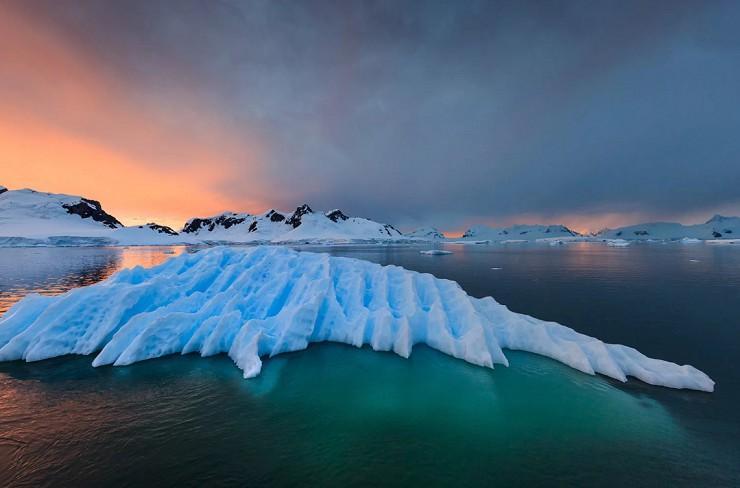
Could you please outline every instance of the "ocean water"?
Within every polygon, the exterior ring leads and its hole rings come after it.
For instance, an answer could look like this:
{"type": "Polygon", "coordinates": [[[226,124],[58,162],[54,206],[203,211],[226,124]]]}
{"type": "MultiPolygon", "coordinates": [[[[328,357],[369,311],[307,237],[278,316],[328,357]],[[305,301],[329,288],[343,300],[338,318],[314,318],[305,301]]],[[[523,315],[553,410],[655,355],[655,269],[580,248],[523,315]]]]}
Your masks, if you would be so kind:
{"type": "MultiPolygon", "coordinates": [[[[337,344],[323,344],[267,360],[260,377],[246,381],[228,357],[174,356],[123,367],[92,368],[90,357],[65,357],[34,363],[0,363],[0,486],[232,485],[237,486],[552,486],[740,486],[740,290],[740,249],[733,246],[648,244],[619,248],[584,243],[553,247],[537,245],[445,246],[453,255],[421,256],[417,247],[368,246],[301,248],[402,266],[458,281],[471,296],[492,296],[514,310],[567,325],[603,340],[634,346],[647,355],[697,366],[718,382],[713,394],[652,387],[633,379],[624,384],[598,376],[589,376],[537,355],[506,351],[512,365],[489,371],[417,346],[410,359],[337,344]]],[[[187,248],[112,248],[0,249],[0,314],[28,292],[57,293],[99,281],[124,266],[156,264],[187,248]]]]}

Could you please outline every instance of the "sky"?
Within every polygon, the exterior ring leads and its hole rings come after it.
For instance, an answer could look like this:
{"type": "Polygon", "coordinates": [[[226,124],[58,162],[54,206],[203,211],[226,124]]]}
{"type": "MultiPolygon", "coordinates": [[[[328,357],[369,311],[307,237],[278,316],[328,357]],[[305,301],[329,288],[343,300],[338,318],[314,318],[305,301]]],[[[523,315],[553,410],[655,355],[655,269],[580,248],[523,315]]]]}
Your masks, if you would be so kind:
{"type": "Polygon", "coordinates": [[[715,213],[740,214],[740,2],[734,1],[416,1],[361,1],[106,0],[3,0],[0,10],[0,185],[82,195],[100,200],[108,211],[130,225],[153,220],[180,228],[188,217],[212,215],[226,210],[258,212],[273,208],[289,210],[304,202],[318,209],[342,208],[346,213],[390,223],[407,230],[428,224],[454,234],[474,224],[562,223],[581,231],[651,220],[704,221],[715,213]]]}

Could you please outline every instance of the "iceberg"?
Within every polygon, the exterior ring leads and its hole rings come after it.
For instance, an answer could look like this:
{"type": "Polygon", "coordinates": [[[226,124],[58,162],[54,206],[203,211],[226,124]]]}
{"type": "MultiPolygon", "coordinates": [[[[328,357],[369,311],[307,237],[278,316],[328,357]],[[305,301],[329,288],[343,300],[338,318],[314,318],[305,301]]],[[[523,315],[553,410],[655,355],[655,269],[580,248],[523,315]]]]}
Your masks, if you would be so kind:
{"type": "Polygon", "coordinates": [[[626,247],[630,245],[630,241],[629,241],[622,239],[608,239],[606,240],[605,241],[607,245],[607,246],[614,247],[626,247]]]}
{"type": "Polygon", "coordinates": [[[703,242],[701,239],[685,237],[679,241],[683,244],[699,244],[703,242]]]}
{"type": "Polygon", "coordinates": [[[419,254],[428,255],[448,255],[453,253],[451,251],[436,249],[432,249],[430,250],[424,250],[418,251],[421,253],[419,254]]]}
{"type": "Polygon", "coordinates": [[[59,296],[28,295],[0,317],[0,361],[22,360],[35,361],[69,354],[94,355],[93,366],[125,365],[166,355],[196,353],[205,356],[227,353],[248,378],[260,374],[263,358],[306,348],[310,342],[334,341],[409,356],[418,343],[476,365],[493,368],[495,364],[509,365],[503,349],[525,351],[549,357],[588,374],[601,374],[625,382],[630,375],[652,385],[713,391],[714,382],[699,369],[647,357],[631,347],[605,343],[564,326],[511,311],[491,298],[471,298],[457,283],[397,267],[274,246],[259,246],[252,248],[218,247],[172,258],[155,267],[126,269],[97,284],[76,289],[59,296]]]}

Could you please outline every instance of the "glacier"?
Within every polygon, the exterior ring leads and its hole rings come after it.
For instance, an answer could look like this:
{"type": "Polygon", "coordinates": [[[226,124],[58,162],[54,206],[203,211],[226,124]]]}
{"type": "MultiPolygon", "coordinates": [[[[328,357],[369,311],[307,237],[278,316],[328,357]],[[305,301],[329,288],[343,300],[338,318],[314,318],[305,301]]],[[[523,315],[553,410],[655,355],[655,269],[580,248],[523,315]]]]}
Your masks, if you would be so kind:
{"type": "Polygon", "coordinates": [[[698,369],[644,356],[635,349],[622,345],[608,344],[567,327],[510,311],[490,297],[473,298],[455,282],[404,269],[320,253],[301,252],[279,246],[259,246],[252,248],[217,247],[171,258],[157,267],[125,269],[99,283],[57,296],[29,295],[9,309],[0,320],[0,361],[36,361],[69,354],[95,355],[92,365],[124,365],[172,354],[229,355],[247,378],[260,374],[263,358],[306,348],[309,343],[327,341],[340,342],[409,357],[415,344],[421,344],[476,365],[493,368],[495,364],[509,365],[503,349],[526,351],[548,357],[588,374],[601,374],[625,382],[630,375],[649,384],[713,392],[714,382],[698,369]]]}

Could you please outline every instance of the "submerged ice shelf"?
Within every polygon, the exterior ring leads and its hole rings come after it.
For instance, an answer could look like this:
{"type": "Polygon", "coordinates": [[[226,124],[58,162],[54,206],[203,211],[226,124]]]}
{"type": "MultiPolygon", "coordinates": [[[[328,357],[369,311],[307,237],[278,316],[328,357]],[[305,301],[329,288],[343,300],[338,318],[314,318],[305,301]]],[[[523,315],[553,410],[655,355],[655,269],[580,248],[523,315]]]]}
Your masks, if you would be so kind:
{"type": "Polygon", "coordinates": [[[468,296],[457,283],[395,266],[382,266],[361,260],[297,251],[282,247],[259,246],[254,248],[215,248],[173,258],[156,267],[126,269],[97,284],[54,297],[31,295],[17,303],[0,319],[0,361],[20,360],[35,361],[67,354],[97,354],[92,365],[123,365],[175,353],[200,353],[203,357],[227,352],[247,378],[259,375],[263,357],[306,348],[310,342],[335,341],[410,356],[414,344],[424,344],[442,352],[480,366],[509,365],[502,349],[520,350],[547,356],[588,374],[599,373],[625,382],[628,375],[654,385],[712,391],[715,383],[704,373],[691,366],[652,359],[627,346],[607,344],[559,324],[512,312],[490,297],[479,299],[468,296]]]}

